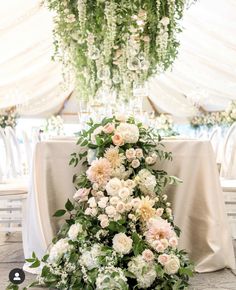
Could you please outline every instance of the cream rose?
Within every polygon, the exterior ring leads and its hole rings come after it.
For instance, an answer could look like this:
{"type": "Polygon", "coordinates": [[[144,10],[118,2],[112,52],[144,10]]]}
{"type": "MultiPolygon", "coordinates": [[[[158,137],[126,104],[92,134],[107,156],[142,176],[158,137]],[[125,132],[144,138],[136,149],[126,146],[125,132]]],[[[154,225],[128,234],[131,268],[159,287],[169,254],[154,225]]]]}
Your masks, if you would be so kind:
{"type": "Polygon", "coordinates": [[[131,163],[131,166],[134,168],[138,168],[140,165],[140,161],[138,159],[134,159],[131,163]]]}
{"type": "Polygon", "coordinates": [[[119,202],[116,207],[117,212],[122,214],[123,213],[125,212],[126,208],[125,204],[123,202],[119,202]]]}
{"type": "Polygon", "coordinates": [[[92,198],[89,198],[88,203],[91,208],[96,208],[97,207],[97,203],[94,197],[90,197],[92,198]]]}
{"type": "Polygon", "coordinates": [[[106,214],[111,217],[114,217],[115,216],[117,212],[114,206],[107,206],[105,209],[106,214]]]}
{"type": "Polygon", "coordinates": [[[108,219],[105,219],[101,220],[100,224],[102,228],[105,228],[109,226],[109,220],[108,219]]]}
{"type": "Polygon", "coordinates": [[[125,155],[128,159],[132,159],[136,157],[136,154],[135,149],[131,148],[129,149],[127,149],[125,153],[125,155]]]}
{"type": "Polygon", "coordinates": [[[180,262],[177,256],[171,255],[170,259],[165,263],[164,270],[166,273],[170,275],[173,274],[177,273],[180,267],[180,262]]]}
{"type": "Polygon", "coordinates": [[[108,197],[102,197],[98,203],[98,205],[99,207],[104,209],[107,205],[108,199],[108,197]]]}
{"type": "Polygon", "coordinates": [[[130,189],[126,187],[124,187],[120,189],[118,194],[119,196],[122,200],[126,200],[130,197],[131,193],[130,189]]]}
{"type": "Polygon", "coordinates": [[[113,249],[117,252],[121,254],[127,254],[131,251],[132,247],[133,240],[125,234],[123,233],[119,233],[115,235],[113,239],[113,249]]]}
{"type": "Polygon", "coordinates": [[[149,165],[151,165],[155,163],[155,160],[150,156],[149,156],[145,158],[145,162],[149,165]]]}
{"type": "Polygon", "coordinates": [[[143,153],[142,149],[139,148],[135,150],[136,152],[136,156],[139,160],[140,159],[143,157],[143,153]]]}
{"type": "Polygon", "coordinates": [[[169,243],[171,247],[176,248],[178,245],[178,239],[176,237],[172,237],[169,239],[169,243]]]}

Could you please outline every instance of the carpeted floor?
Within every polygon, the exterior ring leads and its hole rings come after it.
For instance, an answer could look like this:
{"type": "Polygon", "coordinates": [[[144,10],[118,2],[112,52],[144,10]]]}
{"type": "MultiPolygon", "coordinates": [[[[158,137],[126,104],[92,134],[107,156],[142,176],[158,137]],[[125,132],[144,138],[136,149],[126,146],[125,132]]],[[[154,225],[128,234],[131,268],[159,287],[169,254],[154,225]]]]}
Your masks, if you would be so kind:
{"type": "MultiPolygon", "coordinates": [[[[22,245],[22,241],[20,233],[16,233],[6,236],[3,234],[0,235],[0,290],[5,290],[8,283],[8,275],[11,269],[16,268],[22,268],[24,259],[22,245]]],[[[191,280],[191,285],[190,290],[212,290],[216,289],[221,290],[236,290],[236,272],[225,269],[217,272],[202,274],[196,274],[191,280]]],[[[30,282],[34,280],[34,276],[30,274],[26,274],[26,279],[24,283],[20,285],[20,289],[23,289],[23,287],[28,285],[30,282]]],[[[235,252],[236,254],[236,241],[234,241],[235,252]]],[[[43,289],[41,288],[30,288],[33,289],[43,289]]]]}

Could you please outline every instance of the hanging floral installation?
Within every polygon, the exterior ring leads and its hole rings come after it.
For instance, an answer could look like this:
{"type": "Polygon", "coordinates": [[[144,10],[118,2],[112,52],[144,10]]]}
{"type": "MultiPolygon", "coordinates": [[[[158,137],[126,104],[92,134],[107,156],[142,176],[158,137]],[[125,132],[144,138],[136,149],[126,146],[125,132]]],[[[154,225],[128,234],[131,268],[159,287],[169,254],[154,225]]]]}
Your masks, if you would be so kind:
{"type": "Polygon", "coordinates": [[[214,126],[229,126],[236,122],[236,101],[232,101],[231,103],[225,111],[215,112],[205,112],[207,111],[202,112],[198,115],[193,117],[190,121],[190,125],[194,128],[196,129],[205,126],[209,128],[213,127],[214,126]]]}
{"type": "Polygon", "coordinates": [[[13,128],[15,127],[17,123],[16,122],[17,117],[14,106],[13,108],[11,108],[3,112],[0,112],[0,127],[3,128],[7,127],[8,126],[13,128]]]}
{"type": "Polygon", "coordinates": [[[87,99],[98,95],[100,91],[115,91],[118,97],[126,99],[133,95],[133,87],[143,85],[148,78],[154,75],[159,71],[165,70],[171,66],[177,55],[179,44],[177,34],[182,30],[178,20],[182,19],[187,0],[136,0],[132,1],[120,0],[112,0],[108,1],[100,0],[45,0],[46,4],[50,10],[55,12],[54,22],[55,26],[54,31],[55,57],[62,61],[64,65],[68,65],[74,69],[77,86],[79,90],[80,96],[87,99]]]}

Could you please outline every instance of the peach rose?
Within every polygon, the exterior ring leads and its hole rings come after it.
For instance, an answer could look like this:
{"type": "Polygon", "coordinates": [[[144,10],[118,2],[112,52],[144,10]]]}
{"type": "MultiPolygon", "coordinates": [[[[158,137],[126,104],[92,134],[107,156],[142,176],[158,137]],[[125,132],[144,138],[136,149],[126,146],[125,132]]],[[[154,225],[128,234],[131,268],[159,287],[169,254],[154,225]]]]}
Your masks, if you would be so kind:
{"type": "Polygon", "coordinates": [[[120,146],[124,145],[124,141],[121,135],[122,134],[117,133],[116,132],[112,138],[112,141],[115,146],[120,146]]]}
{"type": "Polygon", "coordinates": [[[103,128],[103,132],[107,134],[108,134],[112,133],[115,129],[114,124],[110,123],[106,124],[103,128]]]}

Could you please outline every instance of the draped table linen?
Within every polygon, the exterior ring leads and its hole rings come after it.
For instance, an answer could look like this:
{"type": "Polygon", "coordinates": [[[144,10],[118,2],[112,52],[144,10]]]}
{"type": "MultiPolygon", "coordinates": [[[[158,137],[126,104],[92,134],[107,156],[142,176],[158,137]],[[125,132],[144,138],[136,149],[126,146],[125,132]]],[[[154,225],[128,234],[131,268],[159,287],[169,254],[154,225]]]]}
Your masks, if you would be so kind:
{"type": "MultiPolygon", "coordinates": [[[[158,164],[158,168],[166,170],[170,175],[174,175],[182,179],[183,183],[177,186],[168,186],[166,192],[172,205],[175,221],[182,231],[179,243],[180,248],[186,249],[195,265],[196,272],[209,272],[227,267],[235,269],[234,251],[224,204],[223,195],[220,185],[218,172],[212,147],[209,141],[191,140],[164,140],[163,142],[167,151],[173,152],[173,161],[163,161],[158,164]]],[[[84,172],[80,164],[76,168],[69,166],[70,154],[79,150],[75,140],[54,140],[38,143],[35,152],[27,210],[24,248],[25,258],[30,257],[33,250],[40,257],[42,257],[63,220],[51,216],[58,209],[63,208],[67,198],[71,198],[75,192],[72,182],[72,176],[76,173],[84,172]]]]}

